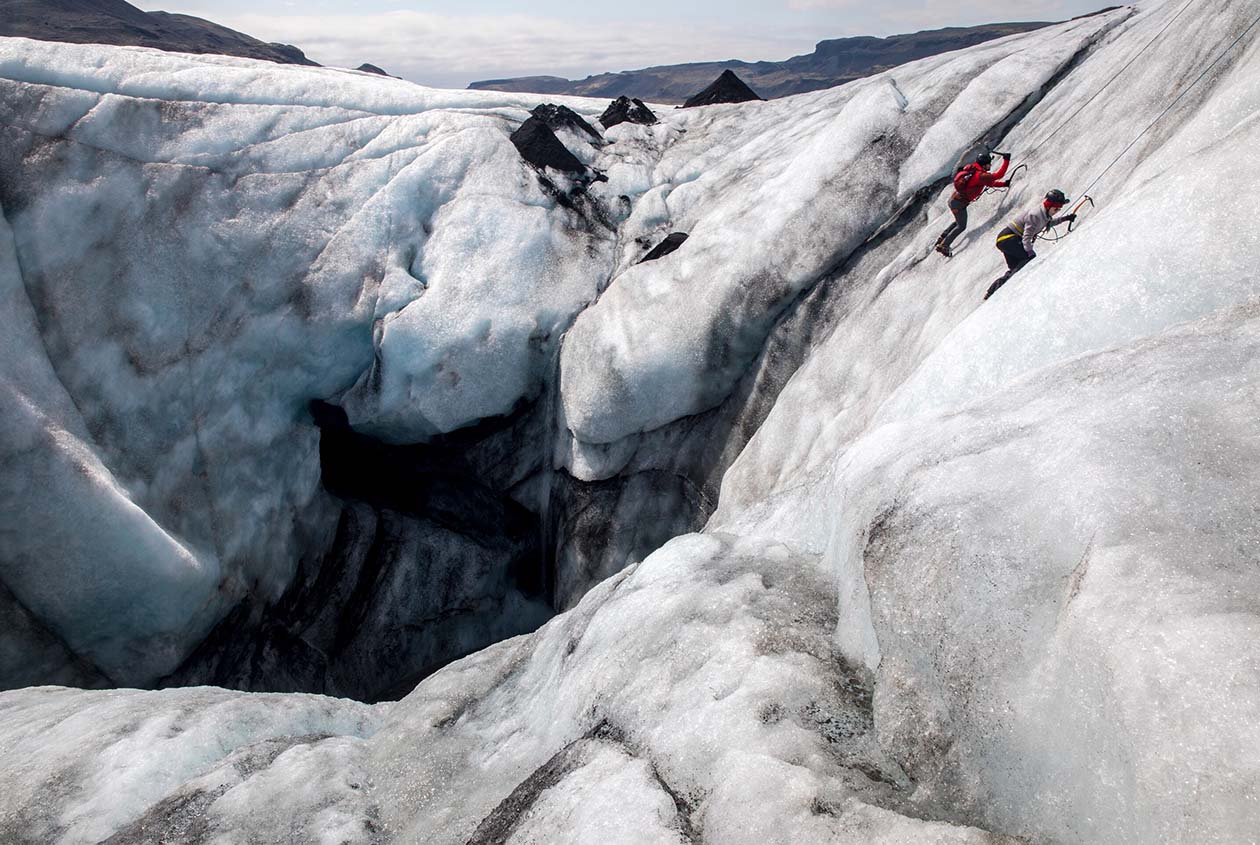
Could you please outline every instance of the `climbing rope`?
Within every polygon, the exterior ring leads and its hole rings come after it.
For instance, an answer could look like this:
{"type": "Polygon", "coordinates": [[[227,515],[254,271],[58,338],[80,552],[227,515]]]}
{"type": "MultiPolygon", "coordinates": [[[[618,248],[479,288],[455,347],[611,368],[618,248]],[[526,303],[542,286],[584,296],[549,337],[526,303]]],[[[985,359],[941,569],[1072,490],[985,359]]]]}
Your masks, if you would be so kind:
{"type": "Polygon", "coordinates": [[[1037,236],[1037,240],[1049,243],[1056,243],[1066,237],[1067,232],[1059,232],[1051,225],[1041,234],[1037,236]]]}
{"type": "MultiPolygon", "coordinates": [[[[1230,51],[1234,49],[1260,22],[1260,14],[1191,82],[1185,86],[1169,105],[1158,115],[1131,141],[1112,160],[1085,188],[1081,193],[1083,197],[1089,201],[1091,206],[1093,206],[1093,200],[1088,195],[1090,190],[1092,190],[1119,160],[1131,149],[1161,120],[1201,81],[1206,77],[1208,73],[1228,55],[1230,51]]],[[[1055,233],[1055,237],[1051,238],[1042,237],[1049,242],[1055,242],[1062,239],[1067,233],[1055,233]]],[[[1178,13],[1173,19],[1174,20],[1189,6],[1188,2],[1178,13]]],[[[1171,20],[1160,32],[1161,34],[1172,22],[1171,20]]],[[[1152,42],[1148,42],[1148,48],[1154,40],[1152,38],[1152,42]]],[[[1132,63],[1132,59],[1126,66],[1132,63]]],[[[1050,231],[1054,231],[1052,226],[1050,231]]],[[[1070,227],[1068,231],[1072,231],[1070,227]]]]}
{"type": "Polygon", "coordinates": [[[1045,138],[1034,146],[1026,155],[1030,157],[1038,150],[1052,139],[1061,129],[1078,115],[1117,79],[1162,36],[1165,31],[1187,10],[1194,0],[1187,0],[1186,4],[1163,26],[1149,42],[1145,45],[1114,75],[1097,91],[1063,121],[1045,138]]]}
{"type": "Polygon", "coordinates": [[[1008,192],[1014,181],[1016,176],[1022,170],[1027,170],[1027,164],[1020,164],[1012,170],[1005,180],[1007,184],[1003,187],[998,187],[990,186],[985,188],[983,195],[987,195],[991,193],[999,193],[1004,194],[1008,192]]]}
{"type": "MultiPolygon", "coordinates": [[[[1038,236],[1038,239],[1049,243],[1055,243],[1063,239],[1068,234],[1072,232],[1075,224],[1075,219],[1069,221],[1067,230],[1063,232],[1056,231],[1053,225],[1047,228],[1042,234],[1038,236]]],[[[1080,200],[1070,209],[1069,214],[1074,215],[1088,202],[1091,208],[1094,206],[1094,201],[1088,194],[1084,194],[1080,200]]]]}
{"type": "Polygon", "coordinates": [[[1176,106],[1179,101],[1213,69],[1234,47],[1238,45],[1247,34],[1260,23],[1260,16],[1257,16],[1251,23],[1232,43],[1187,86],[1178,95],[1150,124],[1122,150],[1084,190],[1082,194],[1087,194],[1120,159],[1165,116],[1176,106]]]}

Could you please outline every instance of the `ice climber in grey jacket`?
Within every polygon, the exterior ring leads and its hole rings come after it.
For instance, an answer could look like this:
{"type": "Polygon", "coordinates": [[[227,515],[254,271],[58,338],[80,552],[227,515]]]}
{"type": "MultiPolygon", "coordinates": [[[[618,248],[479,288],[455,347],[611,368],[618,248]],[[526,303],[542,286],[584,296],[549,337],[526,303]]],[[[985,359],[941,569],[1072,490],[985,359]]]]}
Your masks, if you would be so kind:
{"type": "Polygon", "coordinates": [[[1038,236],[1048,227],[1075,220],[1075,213],[1056,218],[1052,216],[1067,204],[1068,199],[1060,189],[1054,189],[1048,192],[1040,205],[1012,219],[998,234],[996,246],[1004,255],[1008,267],[1007,271],[990,286],[984,296],[985,301],[1019,270],[1036,256],[1034,244],[1038,236]]]}

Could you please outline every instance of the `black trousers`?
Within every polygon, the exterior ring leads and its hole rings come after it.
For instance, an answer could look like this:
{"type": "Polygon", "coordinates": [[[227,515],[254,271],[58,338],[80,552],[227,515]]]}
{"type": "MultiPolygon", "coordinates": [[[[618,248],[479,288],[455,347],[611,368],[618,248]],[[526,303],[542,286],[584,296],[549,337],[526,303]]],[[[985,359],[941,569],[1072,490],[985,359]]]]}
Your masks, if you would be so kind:
{"type": "Polygon", "coordinates": [[[948,206],[954,217],[954,221],[943,231],[939,239],[939,243],[948,248],[956,237],[962,233],[967,227],[968,217],[967,212],[968,202],[957,198],[951,198],[948,206]]]}
{"type": "Polygon", "coordinates": [[[1021,235],[1008,226],[1000,231],[997,241],[996,246],[1002,253],[1006,261],[1008,269],[1002,276],[995,280],[986,293],[983,299],[987,299],[1012,277],[1019,270],[1031,260],[1024,248],[1021,235]]]}

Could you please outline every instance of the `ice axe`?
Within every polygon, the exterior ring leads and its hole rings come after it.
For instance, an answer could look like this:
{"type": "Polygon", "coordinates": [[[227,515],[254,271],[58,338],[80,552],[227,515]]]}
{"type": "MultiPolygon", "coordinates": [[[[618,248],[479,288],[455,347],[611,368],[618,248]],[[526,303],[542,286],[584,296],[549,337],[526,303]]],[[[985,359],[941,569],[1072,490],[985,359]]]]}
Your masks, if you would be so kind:
{"type": "MultiPolygon", "coordinates": [[[[1069,213],[1071,215],[1075,215],[1083,206],[1087,201],[1092,209],[1095,205],[1092,197],[1086,194],[1073,206],[1069,213]]],[[[1075,217],[1073,220],[1069,221],[1068,232],[1072,232],[1075,222],[1075,217]]]]}
{"type": "Polygon", "coordinates": [[[1076,220],[1074,216],[1087,201],[1092,208],[1094,204],[1093,198],[1086,194],[1071,208],[1065,217],[1073,217],[1068,222],[1068,227],[1066,231],[1060,232],[1054,228],[1063,220],[1059,218],[1045,231],[1037,239],[1051,243],[1055,243],[1063,239],[1069,233],[1073,231],[1076,220]],[[1051,233],[1055,236],[1050,237],[1051,233]]]}

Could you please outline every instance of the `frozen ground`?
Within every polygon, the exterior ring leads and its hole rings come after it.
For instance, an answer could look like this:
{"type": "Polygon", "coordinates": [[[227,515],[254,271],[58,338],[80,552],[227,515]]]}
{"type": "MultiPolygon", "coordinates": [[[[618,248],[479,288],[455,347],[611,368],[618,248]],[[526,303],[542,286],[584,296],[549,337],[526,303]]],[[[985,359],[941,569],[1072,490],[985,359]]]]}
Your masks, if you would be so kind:
{"type": "MultiPolygon", "coordinates": [[[[281,592],[302,551],[330,527],[306,400],[335,397],[358,429],[398,443],[420,442],[538,399],[555,404],[563,465],[580,479],[605,480],[669,442],[668,427],[724,402],[784,328],[818,315],[797,345],[802,362],[728,473],[710,525],[609,578],[535,634],[508,640],[444,668],[395,705],[197,689],[148,692],[36,688],[0,693],[0,834],[19,841],[182,841],[1242,843],[1259,831],[1260,596],[1260,235],[1246,224],[1260,186],[1260,48],[1250,35],[1090,189],[1098,206],[985,304],[979,296],[1003,267],[990,238],[1006,216],[1056,186],[1076,197],[1255,17],[1250,4],[1213,0],[1190,6],[1155,1],[915,63],[842,88],[777,101],[668,112],[656,127],[616,126],[602,147],[562,133],[576,155],[609,176],[586,191],[522,165],[507,137],[535,101],[514,94],[438,92],[347,73],[14,40],[2,41],[0,293],[8,319],[0,368],[4,393],[1,611],[21,623],[1,656],[47,682],[145,683],[177,663],[242,591],[281,592]],[[1012,192],[980,199],[949,263],[932,254],[955,160],[985,136],[1030,165],[1012,192]],[[634,262],[670,230],[691,234],[677,253],[642,265],[634,262]]],[[[605,103],[569,102],[589,118],[605,103]]]]}

